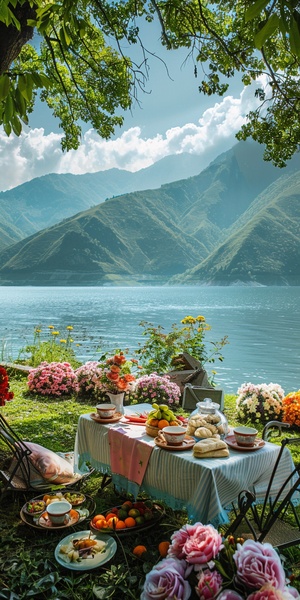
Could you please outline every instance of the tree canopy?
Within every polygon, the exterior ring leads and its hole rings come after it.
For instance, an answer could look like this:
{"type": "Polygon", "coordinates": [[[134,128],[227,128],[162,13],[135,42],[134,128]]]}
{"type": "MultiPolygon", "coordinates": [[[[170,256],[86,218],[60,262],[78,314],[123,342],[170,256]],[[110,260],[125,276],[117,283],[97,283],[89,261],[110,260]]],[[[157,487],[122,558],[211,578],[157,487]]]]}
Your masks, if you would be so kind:
{"type": "Polygon", "coordinates": [[[123,121],[117,110],[127,110],[144,88],[148,77],[147,53],[152,51],[144,47],[139,25],[143,21],[150,22],[157,18],[161,28],[161,44],[171,51],[184,47],[194,62],[194,75],[201,77],[198,91],[207,95],[227,93],[230,78],[239,76],[244,85],[249,85],[261,75],[265,83],[255,92],[259,102],[258,108],[249,112],[247,121],[238,134],[238,139],[252,138],[265,145],[265,158],[282,167],[300,147],[300,12],[298,0],[119,0],[0,0],[0,121],[7,135],[21,133],[23,124],[27,124],[38,93],[59,120],[63,132],[62,147],[66,150],[80,146],[81,122],[90,123],[103,138],[109,138],[123,121]],[[143,60],[138,65],[124,53],[124,41],[127,46],[140,44],[143,60]]]}

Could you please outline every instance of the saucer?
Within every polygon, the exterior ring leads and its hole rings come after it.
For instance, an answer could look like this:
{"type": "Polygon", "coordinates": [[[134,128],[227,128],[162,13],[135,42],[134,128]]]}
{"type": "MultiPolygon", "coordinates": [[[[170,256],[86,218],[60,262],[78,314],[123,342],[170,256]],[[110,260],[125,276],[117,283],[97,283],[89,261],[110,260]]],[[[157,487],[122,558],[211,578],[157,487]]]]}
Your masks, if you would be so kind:
{"type": "Polygon", "coordinates": [[[236,450],[249,452],[258,450],[264,446],[265,445],[265,441],[259,438],[256,438],[253,446],[241,446],[237,443],[234,435],[230,435],[226,437],[224,441],[226,442],[228,446],[236,450]]]}
{"type": "Polygon", "coordinates": [[[91,413],[90,416],[93,420],[97,422],[102,424],[118,422],[123,416],[123,414],[119,412],[116,412],[114,417],[110,418],[102,418],[96,413],[91,413]]]}
{"type": "Polygon", "coordinates": [[[48,516],[48,512],[44,512],[40,517],[38,521],[38,525],[45,528],[56,529],[60,529],[63,527],[69,527],[75,525],[79,519],[80,516],[77,510],[71,509],[69,515],[70,515],[70,519],[65,518],[65,520],[61,525],[57,525],[53,524],[48,516]]]}
{"type": "Polygon", "coordinates": [[[154,441],[156,445],[165,450],[174,451],[182,451],[191,449],[195,444],[195,440],[193,437],[186,435],[184,440],[183,441],[180,445],[172,445],[168,444],[162,439],[158,437],[155,438],[154,441]]]}

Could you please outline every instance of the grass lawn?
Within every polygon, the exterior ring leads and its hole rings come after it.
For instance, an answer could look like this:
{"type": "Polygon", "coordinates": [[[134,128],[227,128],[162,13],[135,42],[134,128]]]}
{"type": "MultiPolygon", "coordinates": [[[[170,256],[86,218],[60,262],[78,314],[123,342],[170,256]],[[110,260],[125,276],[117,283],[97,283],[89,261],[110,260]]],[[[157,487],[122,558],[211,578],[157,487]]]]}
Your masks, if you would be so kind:
{"type": "MultiPolygon", "coordinates": [[[[155,528],[133,534],[119,535],[118,548],[112,561],[94,571],[86,572],[72,571],[59,566],[54,557],[54,550],[57,544],[69,532],[41,531],[30,527],[22,522],[19,513],[25,497],[14,497],[10,494],[4,498],[0,506],[0,530],[2,543],[0,547],[1,574],[0,579],[0,598],[15,600],[26,598],[51,599],[87,600],[96,598],[131,599],[138,600],[146,573],[161,559],[158,549],[159,542],[169,540],[172,533],[186,522],[187,518],[184,511],[174,512],[166,506],[164,517],[155,528]],[[145,545],[148,551],[139,558],[133,554],[133,548],[140,544],[145,545]]],[[[28,395],[26,384],[26,377],[21,376],[10,377],[10,387],[16,396],[2,408],[2,412],[18,434],[25,440],[30,440],[57,451],[67,452],[73,449],[77,423],[80,414],[92,411],[95,405],[81,402],[76,398],[58,399],[28,395]]],[[[96,512],[101,513],[111,507],[122,504],[124,498],[117,494],[111,485],[101,491],[102,476],[94,472],[84,485],[83,491],[92,496],[96,503],[96,512]]],[[[225,412],[230,424],[235,425],[235,396],[225,396],[225,412]]],[[[295,574],[299,578],[300,551],[295,548],[284,552],[288,563],[295,565],[295,574]]],[[[4,449],[0,447],[0,463],[5,459],[4,449]]],[[[299,451],[292,449],[295,460],[300,460],[299,451]]],[[[296,579],[294,585],[298,586],[300,579],[296,579]]]]}

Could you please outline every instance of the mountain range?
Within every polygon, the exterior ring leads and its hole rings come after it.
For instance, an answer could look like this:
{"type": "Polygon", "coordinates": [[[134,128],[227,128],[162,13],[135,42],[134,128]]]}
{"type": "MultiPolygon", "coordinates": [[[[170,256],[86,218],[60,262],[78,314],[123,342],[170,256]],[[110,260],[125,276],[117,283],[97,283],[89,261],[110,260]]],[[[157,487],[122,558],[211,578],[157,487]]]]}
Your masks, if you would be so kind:
{"type": "Polygon", "coordinates": [[[0,285],[139,285],[143,284],[196,285],[300,285],[299,259],[300,254],[300,159],[297,153],[283,170],[263,161],[263,148],[253,142],[239,142],[230,150],[222,154],[207,167],[201,171],[200,157],[176,156],[133,174],[115,169],[105,172],[82,175],[47,175],[0,194],[0,285]],[[182,171],[188,176],[180,179],[182,171]]]}

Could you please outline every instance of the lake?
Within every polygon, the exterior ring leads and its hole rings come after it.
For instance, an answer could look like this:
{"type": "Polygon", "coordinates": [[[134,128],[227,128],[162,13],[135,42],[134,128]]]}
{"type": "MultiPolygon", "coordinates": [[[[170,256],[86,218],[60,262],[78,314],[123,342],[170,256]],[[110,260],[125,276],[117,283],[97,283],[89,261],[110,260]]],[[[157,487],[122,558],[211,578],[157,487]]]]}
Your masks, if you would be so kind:
{"type": "Polygon", "coordinates": [[[209,374],[212,368],[217,371],[216,384],[224,389],[225,393],[236,393],[239,386],[244,382],[263,383],[279,383],[287,393],[300,388],[299,362],[300,354],[300,287],[0,287],[0,353],[1,359],[16,358],[20,349],[33,341],[34,326],[41,325],[43,332],[48,333],[48,325],[54,325],[62,337],[66,336],[66,326],[72,324],[74,343],[81,343],[75,351],[80,361],[95,360],[101,355],[97,349],[100,345],[103,350],[119,347],[133,351],[143,339],[140,321],[146,321],[156,325],[162,325],[168,332],[173,322],[178,324],[185,315],[204,315],[211,328],[205,340],[218,341],[227,334],[229,342],[223,349],[224,362],[205,366],[209,374]]]}

